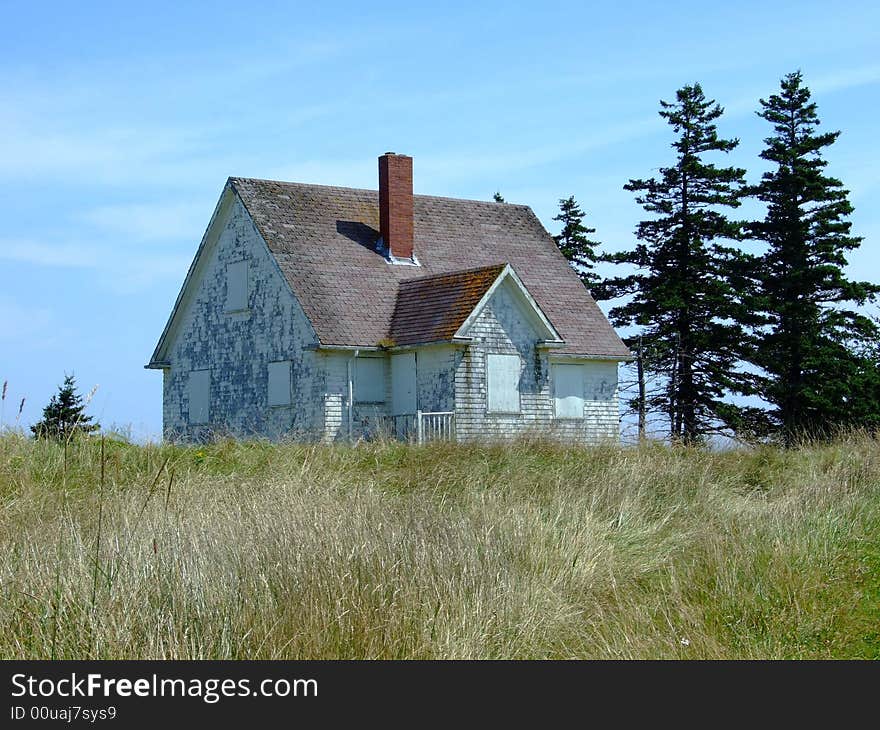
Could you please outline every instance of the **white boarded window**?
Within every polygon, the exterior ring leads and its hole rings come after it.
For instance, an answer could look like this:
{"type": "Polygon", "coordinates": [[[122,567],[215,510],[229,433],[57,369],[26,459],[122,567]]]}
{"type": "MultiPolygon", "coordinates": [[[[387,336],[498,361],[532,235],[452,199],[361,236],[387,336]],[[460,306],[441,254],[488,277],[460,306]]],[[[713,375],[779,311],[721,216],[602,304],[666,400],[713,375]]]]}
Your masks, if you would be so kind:
{"type": "Polygon", "coordinates": [[[521,359],[519,355],[488,354],[487,359],[487,376],[488,410],[496,412],[516,413],[520,412],[520,402],[519,385],[521,365],[521,359]]]}
{"type": "Polygon", "coordinates": [[[208,422],[209,418],[210,392],[210,370],[196,370],[189,373],[189,424],[203,424],[208,422]]]}
{"type": "Polygon", "coordinates": [[[380,403],[385,401],[385,358],[363,357],[365,358],[355,358],[354,387],[355,401],[363,403],[380,403]]]}
{"type": "Polygon", "coordinates": [[[576,364],[555,364],[553,368],[555,411],[556,418],[579,419],[584,419],[584,389],[583,366],[576,364]]]}
{"type": "Polygon", "coordinates": [[[237,261],[239,262],[229,263],[226,268],[227,282],[226,311],[237,311],[247,309],[248,303],[248,268],[247,261],[237,261]]]}
{"type": "Polygon", "coordinates": [[[291,361],[268,362],[268,406],[286,406],[291,404],[291,361]]]}

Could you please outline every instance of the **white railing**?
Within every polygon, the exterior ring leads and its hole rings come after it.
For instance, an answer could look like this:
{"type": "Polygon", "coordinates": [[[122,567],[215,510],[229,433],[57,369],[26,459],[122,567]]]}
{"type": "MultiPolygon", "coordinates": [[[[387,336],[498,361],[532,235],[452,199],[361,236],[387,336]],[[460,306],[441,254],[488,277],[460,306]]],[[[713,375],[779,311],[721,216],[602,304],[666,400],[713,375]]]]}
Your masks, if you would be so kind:
{"type": "Polygon", "coordinates": [[[454,412],[424,412],[419,410],[415,413],[389,416],[390,428],[393,437],[405,440],[411,440],[419,444],[440,440],[449,441],[455,440],[455,433],[454,412]]]}
{"type": "Polygon", "coordinates": [[[455,440],[455,435],[454,412],[427,412],[417,411],[417,440],[419,444],[431,441],[441,440],[448,441],[455,440]]]}

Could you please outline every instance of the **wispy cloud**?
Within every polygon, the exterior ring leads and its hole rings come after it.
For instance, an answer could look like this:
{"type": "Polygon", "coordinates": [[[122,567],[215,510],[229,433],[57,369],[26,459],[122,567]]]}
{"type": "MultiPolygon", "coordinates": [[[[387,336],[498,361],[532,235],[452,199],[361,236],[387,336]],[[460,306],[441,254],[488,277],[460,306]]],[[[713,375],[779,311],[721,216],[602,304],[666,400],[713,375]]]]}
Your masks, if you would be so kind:
{"type": "Polygon", "coordinates": [[[462,154],[460,150],[452,154],[432,154],[420,156],[419,165],[423,174],[438,180],[470,179],[482,175],[498,175],[532,168],[565,160],[574,160],[593,151],[663,131],[663,127],[657,123],[656,118],[640,118],[607,127],[586,129],[580,137],[568,138],[562,141],[497,152],[493,154],[462,154]]]}
{"type": "Polygon", "coordinates": [[[376,160],[372,155],[364,155],[358,158],[346,159],[305,160],[285,165],[271,166],[258,173],[268,178],[296,182],[303,182],[321,185],[335,185],[360,188],[377,188],[376,160]]]}
{"type": "Polygon", "coordinates": [[[851,68],[817,76],[808,80],[808,84],[812,91],[819,93],[830,93],[856,87],[880,83],[880,64],[851,68]]]}
{"type": "Polygon", "coordinates": [[[68,185],[164,184],[177,187],[202,178],[205,172],[223,164],[222,155],[211,157],[202,140],[210,133],[205,129],[166,128],[127,126],[112,123],[84,125],[40,120],[6,114],[0,117],[0,176],[16,180],[61,183],[68,185]]]}
{"type": "Polygon", "coordinates": [[[51,310],[35,305],[30,301],[23,303],[3,297],[0,301],[0,341],[11,343],[24,339],[30,343],[42,341],[44,335],[53,326],[55,319],[51,310]]]}
{"type": "Polygon", "coordinates": [[[85,211],[79,216],[82,221],[105,232],[129,241],[197,240],[201,236],[214,204],[210,201],[188,202],[165,201],[161,202],[120,204],[99,206],[85,211]]]}
{"type": "MultiPolygon", "coordinates": [[[[805,73],[805,83],[814,95],[819,94],[830,94],[852,88],[880,83],[880,65],[875,64],[866,66],[848,68],[814,76],[805,73]]],[[[741,95],[729,103],[722,103],[727,117],[734,117],[741,116],[752,113],[759,108],[759,98],[767,99],[771,94],[778,92],[778,84],[769,87],[760,89],[756,88],[745,94],[741,95]]]]}
{"type": "Polygon", "coordinates": [[[337,113],[345,100],[307,97],[299,104],[295,83],[311,68],[345,58],[363,46],[365,38],[328,37],[287,41],[276,54],[269,49],[230,65],[226,49],[215,59],[129,58],[115,65],[73,62],[50,77],[37,75],[28,67],[0,66],[0,175],[20,181],[50,182],[71,185],[161,185],[178,189],[220,177],[233,168],[247,139],[242,130],[281,126],[288,130],[337,113]],[[269,115],[259,90],[276,83],[276,78],[291,86],[289,99],[282,98],[269,115]]]}
{"type": "MultiPolygon", "coordinates": [[[[462,181],[472,181],[481,177],[498,177],[561,161],[576,159],[593,151],[663,131],[663,126],[654,118],[635,119],[605,128],[587,128],[579,138],[568,138],[563,141],[529,146],[516,149],[499,149],[487,155],[482,148],[473,147],[450,150],[439,145],[423,150],[405,150],[416,157],[417,171],[416,191],[428,193],[462,181]]],[[[309,160],[267,168],[260,173],[267,178],[309,183],[374,189],[377,185],[376,157],[372,154],[351,158],[309,160]]]]}
{"type": "Polygon", "coordinates": [[[18,262],[42,266],[62,268],[100,268],[105,261],[105,250],[97,246],[63,242],[49,243],[38,240],[12,239],[0,239],[0,259],[8,261],[18,262]]]}
{"type": "Polygon", "coordinates": [[[181,280],[188,267],[196,248],[196,242],[184,250],[170,251],[154,245],[138,248],[64,241],[9,239],[0,239],[0,260],[47,268],[92,271],[99,275],[95,279],[97,284],[114,293],[126,293],[148,289],[159,281],[181,280]]]}

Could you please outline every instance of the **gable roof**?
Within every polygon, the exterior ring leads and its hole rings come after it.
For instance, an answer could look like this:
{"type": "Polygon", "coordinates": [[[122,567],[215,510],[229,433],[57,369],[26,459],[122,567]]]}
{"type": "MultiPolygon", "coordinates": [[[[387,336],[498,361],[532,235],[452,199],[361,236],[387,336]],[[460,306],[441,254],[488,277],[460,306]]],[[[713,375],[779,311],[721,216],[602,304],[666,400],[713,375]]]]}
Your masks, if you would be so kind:
{"type": "Polygon", "coordinates": [[[402,281],[399,286],[395,308],[391,319],[388,338],[395,346],[444,341],[450,341],[507,265],[502,263],[491,266],[424,277],[402,281]]]}
{"type": "Polygon", "coordinates": [[[394,312],[392,316],[388,338],[393,346],[400,346],[450,341],[461,336],[468,323],[477,316],[497,285],[507,278],[511,279],[543,328],[550,341],[561,341],[560,337],[525,288],[508,263],[501,263],[490,266],[406,280],[400,283],[394,312]]]}
{"type": "MultiPolygon", "coordinates": [[[[511,264],[542,311],[565,341],[564,353],[616,359],[630,358],[629,352],[532,211],[526,206],[418,195],[414,196],[415,254],[421,266],[391,265],[377,249],[379,222],[378,191],[231,177],[228,183],[242,201],[313,326],[321,345],[373,347],[390,336],[399,291],[404,298],[413,295],[413,280],[453,274],[466,270],[496,266],[501,263],[511,264]]],[[[460,295],[469,301],[476,293],[458,282],[460,295]]],[[[438,329],[448,328],[448,324],[438,320],[438,329]]]]}

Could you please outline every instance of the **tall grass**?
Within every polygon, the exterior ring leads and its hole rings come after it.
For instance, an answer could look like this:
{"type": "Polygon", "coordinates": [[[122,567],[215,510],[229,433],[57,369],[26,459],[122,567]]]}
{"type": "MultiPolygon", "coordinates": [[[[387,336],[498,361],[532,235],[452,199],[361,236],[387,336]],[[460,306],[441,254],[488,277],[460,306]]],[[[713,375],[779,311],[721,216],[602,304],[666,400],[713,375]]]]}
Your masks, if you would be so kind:
{"type": "Polygon", "coordinates": [[[494,446],[368,444],[356,447],[224,442],[202,447],[138,446],[115,442],[78,441],[69,443],[65,470],[63,447],[8,434],[0,438],[0,649],[2,658],[621,658],[880,657],[880,441],[855,434],[827,446],[720,452],[659,447],[574,449],[540,443],[494,446]]]}

